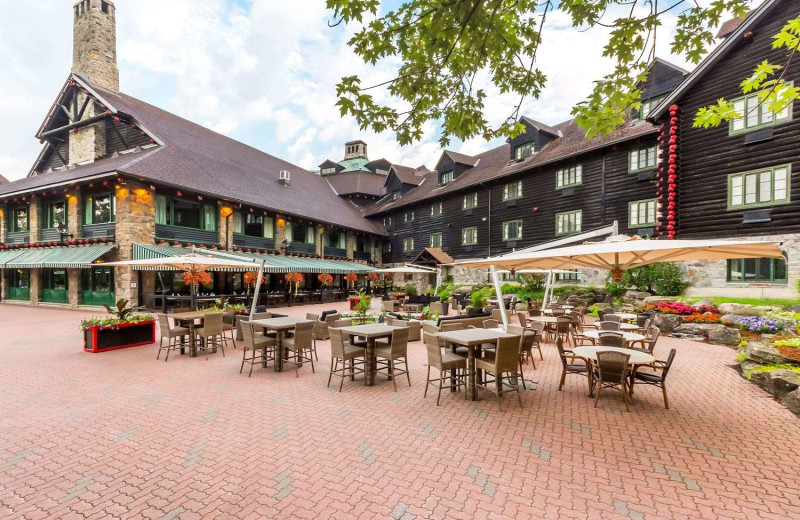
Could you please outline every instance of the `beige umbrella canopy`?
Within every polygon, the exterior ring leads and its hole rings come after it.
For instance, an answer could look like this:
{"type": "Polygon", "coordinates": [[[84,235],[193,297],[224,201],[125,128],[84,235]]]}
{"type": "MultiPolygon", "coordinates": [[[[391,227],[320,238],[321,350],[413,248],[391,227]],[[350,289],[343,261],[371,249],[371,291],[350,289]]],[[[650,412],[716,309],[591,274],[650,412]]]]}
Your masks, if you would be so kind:
{"type": "Polygon", "coordinates": [[[586,243],[579,245],[529,252],[510,253],[505,255],[472,261],[456,262],[460,265],[467,265],[471,267],[488,267],[493,266],[516,272],[525,269],[559,269],[592,268],[611,270],[615,274],[621,271],[659,262],[674,261],[735,259],[738,258],[783,258],[779,245],[774,242],[706,240],[647,240],[636,237],[623,237],[619,236],[605,242],[586,243]]]}
{"type": "Polygon", "coordinates": [[[383,269],[379,269],[375,271],[376,273],[399,274],[436,274],[436,269],[421,268],[414,266],[402,266],[404,267],[387,268],[383,269]]]}
{"type": "Polygon", "coordinates": [[[194,254],[185,254],[187,255],[113,262],[105,262],[101,265],[109,266],[146,267],[155,267],[172,268],[187,271],[191,270],[220,269],[239,268],[256,269],[261,265],[261,261],[254,261],[237,260],[194,254]]]}

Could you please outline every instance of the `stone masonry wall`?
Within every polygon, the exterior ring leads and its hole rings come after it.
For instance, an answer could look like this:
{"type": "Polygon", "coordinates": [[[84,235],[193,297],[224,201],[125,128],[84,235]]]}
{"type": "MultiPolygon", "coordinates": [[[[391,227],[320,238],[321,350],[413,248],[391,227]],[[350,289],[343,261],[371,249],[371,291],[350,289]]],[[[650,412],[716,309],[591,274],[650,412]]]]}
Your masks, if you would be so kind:
{"type": "Polygon", "coordinates": [[[73,59],[72,72],[88,77],[95,84],[114,91],[119,91],[119,72],[117,64],[115,10],[113,3],[106,1],[108,5],[108,12],[103,12],[101,0],[89,0],[75,6],[73,41],[73,59]]]}
{"type": "MultiPolygon", "coordinates": [[[[127,186],[118,186],[116,190],[116,224],[115,237],[119,248],[116,255],[119,260],[131,260],[133,244],[138,243],[154,244],[155,232],[155,196],[146,185],[131,181],[127,181],[127,186]]],[[[115,271],[116,299],[126,298],[134,302],[138,301],[138,288],[131,288],[131,283],[138,281],[137,273],[128,267],[116,267],[115,271]]]]}
{"type": "MultiPolygon", "coordinates": [[[[72,163],[78,163],[86,161],[92,161],[106,155],[106,137],[105,122],[101,121],[94,124],[82,127],[77,129],[77,133],[71,131],[68,135],[69,145],[69,161],[72,163]]],[[[87,108],[84,118],[91,117],[99,114],[101,109],[92,103],[87,108]]],[[[79,106],[81,106],[86,95],[80,92],[79,97],[79,106]]]]}

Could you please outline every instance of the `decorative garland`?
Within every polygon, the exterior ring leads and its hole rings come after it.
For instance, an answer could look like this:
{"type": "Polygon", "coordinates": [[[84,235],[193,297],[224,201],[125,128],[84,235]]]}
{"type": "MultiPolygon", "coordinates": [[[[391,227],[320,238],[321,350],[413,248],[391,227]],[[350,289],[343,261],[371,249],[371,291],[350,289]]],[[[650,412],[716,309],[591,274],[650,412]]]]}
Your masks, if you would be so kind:
{"type": "Polygon", "coordinates": [[[680,107],[672,104],[669,108],[670,119],[669,124],[663,124],[658,140],[661,153],[656,176],[657,184],[657,230],[658,238],[674,239],[677,234],[678,224],[679,191],[678,186],[680,167],[679,153],[680,149],[680,107]]]}
{"type": "Polygon", "coordinates": [[[115,241],[108,237],[99,237],[95,238],[78,239],[61,242],[57,241],[49,241],[32,243],[16,244],[8,244],[0,245],[0,250],[11,250],[28,249],[75,246],[80,245],[87,245],[112,243],[115,241]]]}

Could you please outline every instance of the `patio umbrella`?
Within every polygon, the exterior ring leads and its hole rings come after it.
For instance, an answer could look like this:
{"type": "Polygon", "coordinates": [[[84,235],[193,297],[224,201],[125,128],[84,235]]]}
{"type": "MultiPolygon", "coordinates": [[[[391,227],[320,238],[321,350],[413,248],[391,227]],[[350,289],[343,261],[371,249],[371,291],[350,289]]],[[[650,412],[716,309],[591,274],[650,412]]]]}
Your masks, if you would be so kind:
{"type": "MultiPolygon", "coordinates": [[[[150,267],[158,267],[178,269],[184,271],[215,269],[238,268],[259,269],[259,282],[262,278],[265,265],[264,261],[239,259],[229,259],[192,253],[187,255],[146,259],[101,263],[105,266],[150,267]]],[[[191,296],[190,305],[192,310],[196,310],[194,284],[190,285],[191,296]]],[[[255,308],[256,298],[254,298],[251,307],[251,318],[255,308]]]]}
{"type": "MultiPolygon", "coordinates": [[[[622,271],[654,263],[668,261],[713,260],[748,258],[783,258],[779,245],[774,242],[758,241],[690,240],[649,240],[618,235],[601,242],[593,242],[572,246],[529,252],[513,252],[505,255],[478,260],[457,262],[458,265],[481,268],[489,268],[492,273],[498,298],[502,299],[497,269],[502,268],[515,272],[522,269],[550,269],[593,268],[610,270],[615,280],[620,280],[622,271]]],[[[503,322],[507,324],[507,319],[503,311],[503,322]]]]}

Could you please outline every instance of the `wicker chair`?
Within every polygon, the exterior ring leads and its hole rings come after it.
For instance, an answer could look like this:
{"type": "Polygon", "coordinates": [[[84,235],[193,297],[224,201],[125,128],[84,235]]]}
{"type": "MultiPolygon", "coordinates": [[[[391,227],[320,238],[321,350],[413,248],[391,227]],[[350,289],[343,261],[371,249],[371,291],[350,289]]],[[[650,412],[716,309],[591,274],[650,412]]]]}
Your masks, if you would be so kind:
{"type": "Polygon", "coordinates": [[[661,387],[664,400],[665,408],[669,410],[669,406],[665,382],[676,353],[676,349],[671,349],[666,361],[654,361],[653,366],[662,373],[658,374],[639,373],[635,370],[631,383],[630,394],[633,395],[635,384],[643,384],[661,387]]]}
{"type": "Polygon", "coordinates": [[[429,308],[430,313],[437,313],[440,315],[444,314],[443,313],[443,304],[440,302],[434,302],[430,303],[429,308]]]}
{"type": "Polygon", "coordinates": [[[627,342],[623,335],[615,332],[609,331],[605,331],[599,333],[598,345],[605,346],[621,348],[626,348],[627,342]]]}
{"type": "Polygon", "coordinates": [[[572,323],[571,318],[564,316],[559,316],[555,325],[555,335],[557,339],[561,339],[567,341],[569,344],[570,338],[570,334],[572,323]]]}
{"type": "Polygon", "coordinates": [[[598,310],[597,312],[598,320],[596,321],[601,322],[606,321],[605,318],[606,313],[602,310],[598,310]]]}
{"type": "Polygon", "coordinates": [[[620,323],[612,321],[601,321],[595,323],[596,328],[601,331],[620,331],[620,323]]]}
{"type": "MultiPolygon", "coordinates": [[[[442,322],[440,326],[440,332],[450,332],[454,331],[463,330],[467,328],[463,323],[442,322]]],[[[461,346],[456,346],[453,352],[458,355],[466,357],[468,354],[469,348],[461,346]]]]}
{"type": "Polygon", "coordinates": [[[226,308],[223,315],[223,342],[227,343],[228,341],[232,342],[234,348],[236,348],[235,335],[234,336],[235,320],[236,315],[235,310],[230,308],[226,308]],[[225,332],[230,332],[230,337],[226,336],[225,332]]]}
{"type": "Polygon", "coordinates": [[[499,320],[491,319],[487,319],[482,321],[483,328],[487,329],[498,328],[500,325],[498,321],[499,320]]]}
{"type": "Polygon", "coordinates": [[[654,316],[650,313],[638,313],[636,319],[638,328],[646,329],[647,325],[646,324],[648,320],[652,320],[654,316]]]}
{"type": "Polygon", "coordinates": [[[622,321],[621,317],[619,315],[613,314],[605,314],[605,319],[602,321],[608,321],[612,322],[621,323],[622,321]]]}
{"type": "Polygon", "coordinates": [[[196,329],[196,336],[201,342],[203,350],[209,351],[209,339],[214,348],[220,347],[222,351],[223,357],[225,357],[223,334],[223,313],[210,313],[203,316],[203,327],[196,329]]]}
{"type": "Polygon", "coordinates": [[[485,374],[493,376],[493,380],[485,377],[483,383],[478,383],[479,387],[496,394],[498,409],[501,410],[501,395],[506,392],[505,387],[509,386],[517,394],[519,406],[522,407],[522,401],[518,381],[523,376],[518,372],[521,344],[522,340],[521,336],[498,337],[495,356],[476,360],[476,369],[483,370],[485,374]],[[494,388],[490,387],[494,382],[494,388]]]}
{"type": "Polygon", "coordinates": [[[466,384],[464,379],[467,365],[467,361],[461,356],[447,351],[443,352],[440,343],[439,339],[436,335],[428,333],[424,333],[424,340],[426,345],[428,360],[426,385],[423,398],[426,398],[429,385],[433,384],[438,389],[437,398],[437,407],[439,404],[442,389],[458,389],[466,384]],[[431,380],[431,367],[436,368],[439,372],[439,377],[431,380]],[[450,385],[443,385],[447,381],[451,381],[450,385]],[[450,377],[445,373],[450,372],[450,377]]]}
{"type": "Polygon", "coordinates": [[[312,347],[315,358],[318,362],[317,346],[316,343],[318,339],[323,339],[322,337],[317,336],[327,335],[328,337],[324,339],[328,339],[329,339],[329,335],[328,331],[326,329],[323,334],[322,328],[325,324],[319,320],[319,315],[312,313],[306,313],[306,320],[313,321],[313,347],[312,347]]]}
{"type": "Polygon", "coordinates": [[[295,324],[294,336],[290,338],[285,338],[282,343],[285,349],[294,353],[294,361],[296,377],[299,377],[299,365],[304,361],[310,361],[312,368],[312,373],[315,373],[313,357],[313,340],[314,324],[311,322],[303,322],[295,324]]]}
{"type": "Polygon", "coordinates": [[[535,363],[529,354],[535,336],[529,334],[526,336],[524,328],[518,326],[510,325],[507,328],[507,333],[521,337],[519,357],[519,371],[523,386],[523,389],[527,389],[525,382],[523,370],[523,363],[525,362],[526,352],[533,363],[533,370],[537,369],[535,363]]]}
{"type": "Polygon", "coordinates": [[[649,326],[644,332],[645,338],[636,342],[630,346],[633,348],[644,351],[650,354],[654,352],[655,347],[661,331],[656,326],[649,326]]]}
{"type": "Polygon", "coordinates": [[[157,361],[159,358],[162,350],[166,350],[165,363],[168,359],[170,350],[174,350],[182,348],[183,345],[177,341],[178,338],[185,339],[190,333],[189,328],[177,326],[175,327],[170,327],[169,318],[167,315],[159,314],[158,319],[160,334],[160,342],[157,357],[157,361]],[[168,339],[167,345],[164,346],[163,341],[164,337],[168,339]]]}
{"type": "Polygon", "coordinates": [[[536,308],[532,309],[529,309],[527,314],[531,317],[538,317],[542,315],[542,312],[540,308],[536,308]]]}
{"type": "Polygon", "coordinates": [[[407,359],[408,341],[408,336],[409,332],[408,328],[399,328],[392,332],[391,344],[387,346],[375,348],[375,356],[378,361],[378,372],[385,368],[393,383],[395,391],[397,391],[396,379],[398,375],[406,374],[409,386],[411,385],[407,359]],[[401,366],[397,367],[398,362],[401,366]]]}
{"type": "Polygon", "coordinates": [[[248,322],[243,322],[239,324],[242,328],[244,345],[243,352],[243,358],[240,370],[241,375],[245,363],[250,363],[250,368],[248,378],[252,376],[253,365],[259,363],[267,366],[270,360],[274,361],[277,350],[277,340],[273,338],[256,334],[254,325],[248,322]]]}
{"type": "Polygon", "coordinates": [[[384,300],[381,302],[382,306],[382,310],[386,312],[397,312],[400,307],[398,300],[384,300]]]}
{"type": "Polygon", "coordinates": [[[574,347],[583,346],[594,346],[596,343],[594,339],[574,330],[571,332],[572,340],[572,344],[574,347]]]}
{"type": "Polygon", "coordinates": [[[331,356],[331,362],[330,373],[327,385],[329,388],[331,379],[334,374],[341,378],[339,391],[341,392],[344,379],[350,377],[353,381],[355,374],[364,372],[364,367],[365,349],[353,346],[349,342],[345,343],[343,337],[342,331],[337,328],[330,328],[331,356]]]}
{"type": "Polygon", "coordinates": [[[334,326],[335,322],[341,318],[341,314],[330,314],[326,315],[325,320],[320,322],[320,325],[315,327],[315,335],[316,339],[322,340],[326,340],[330,339],[328,328],[334,326]]]}
{"type": "Polygon", "coordinates": [[[597,372],[594,376],[595,382],[597,386],[597,393],[595,397],[595,407],[597,407],[602,388],[617,388],[622,390],[626,411],[630,411],[629,407],[628,372],[628,363],[630,356],[626,354],[615,351],[599,351],[597,354],[597,372]]]}
{"type": "Polygon", "coordinates": [[[541,348],[541,341],[543,337],[545,329],[545,324],[541,322],[532,322],[530,326],[530,330],[535,333],[535,339],[533,343],[532,348],[536,348],[540,354],[540,360],[543,360],[543,356],[541,348]]]}
{"type": "MultiPolygon", "coordinates": [[[[590,373],[585,359],[574,355],[571,351],[566,351],[563,347],[563,341],[559,338],[556,343],[562,365],[562,372],[558,389],[560,392],[565,382],[567,374],[581,375],[588,378],[590,373]],[[584,363],[575,363],[576,359],[581,361],[584,363]]],[[[591,392],[591,381],[589,381],[589,387],[591,392]]]]}

